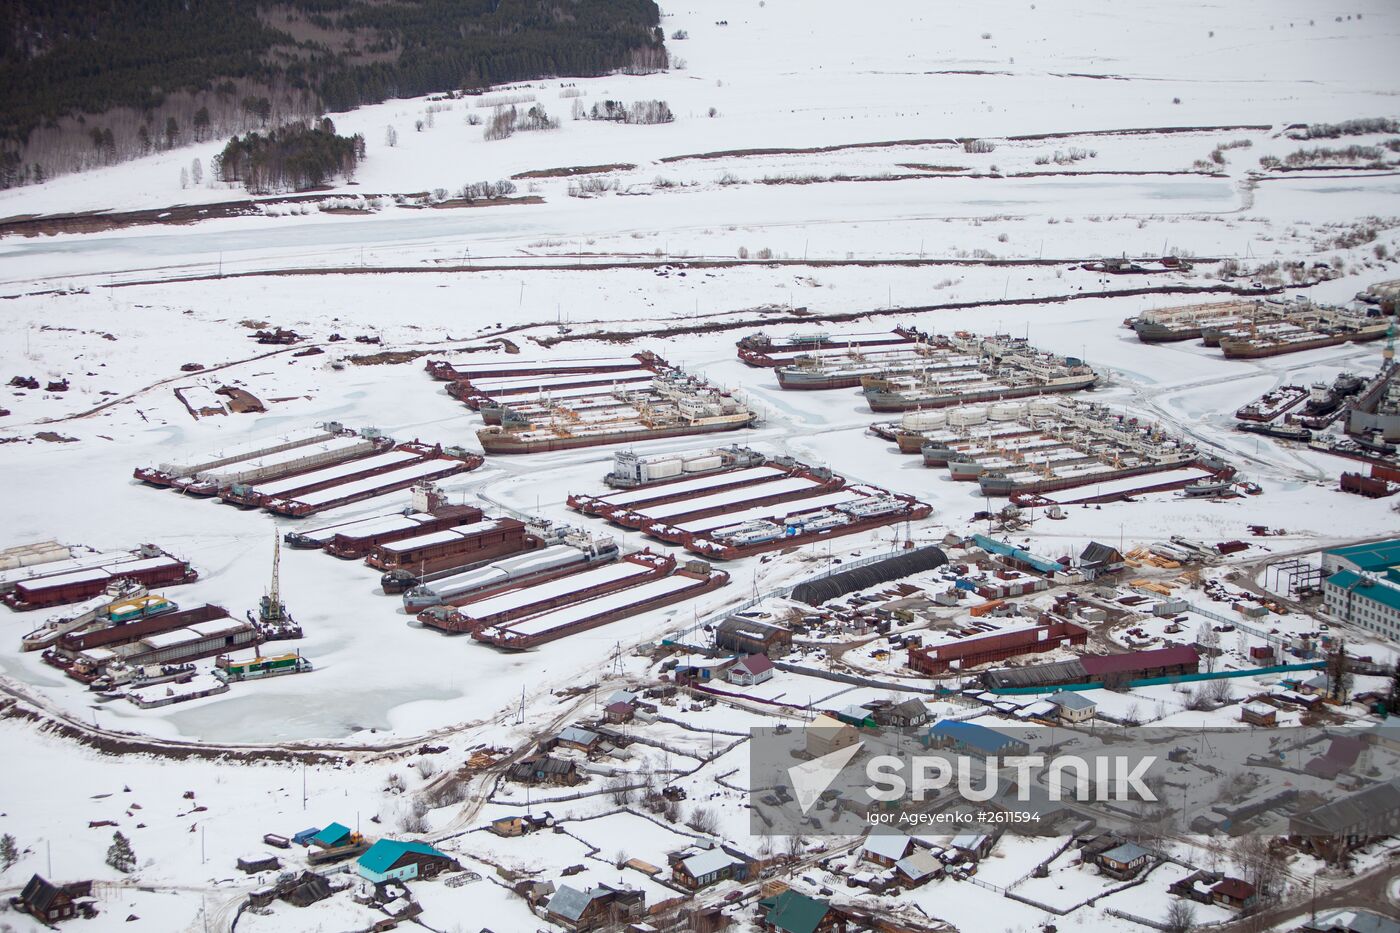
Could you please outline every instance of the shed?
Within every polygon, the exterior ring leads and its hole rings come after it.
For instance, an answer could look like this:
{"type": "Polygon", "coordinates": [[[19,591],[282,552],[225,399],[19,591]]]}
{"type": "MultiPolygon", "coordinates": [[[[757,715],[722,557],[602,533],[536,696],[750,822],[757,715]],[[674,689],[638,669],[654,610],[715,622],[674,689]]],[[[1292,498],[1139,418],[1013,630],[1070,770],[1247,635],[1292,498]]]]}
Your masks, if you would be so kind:
{"type": "Polygon", "coordinates": [[[337,822],[333,823],[321,830],[313,836],[309,842],[324,848],[333,848],[346,844],[352,834],[349,828],[337,822]]]}
{"type": "Polygon", "coordinates": [[[800,584],[793,589],[790,598],[816,606],[837,597],[883,583],[940,567],[948,563],[946,555],[939,547],[928,546],[912,550],[884,560],[800,584]]]}

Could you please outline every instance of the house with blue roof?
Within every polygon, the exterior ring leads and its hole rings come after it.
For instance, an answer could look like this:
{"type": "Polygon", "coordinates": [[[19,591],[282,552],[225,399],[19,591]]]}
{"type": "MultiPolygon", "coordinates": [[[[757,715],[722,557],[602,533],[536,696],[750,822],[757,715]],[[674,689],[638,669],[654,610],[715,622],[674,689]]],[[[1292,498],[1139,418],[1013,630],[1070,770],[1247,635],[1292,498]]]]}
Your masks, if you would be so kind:
{"type": "Polygon", "coordinates": [[[1362,628],[1393,640],[1400,637],[1400,539],[1389,541],[1323,551],[1323,570],[1331,574],[1323,579],[1324,606],[1328,614],[1342,622],[1362,628]]]}
{"type": "Polygon", "coordinates": [[[356,864],[359,875],[372,883],[381,884],[392,880],[405,881],[417,878],[432,878],[443,871],[460,870],[461,866],[456,860],[426,843],[385,839],[380,839],[358,858],[356,864]]]}
{"type": "Polygon", "coordinates": [[[963,721],[945,720],[937,723],[929,729],[922,741],[927,747],[947,749],[952,751],[976,755],[980,757],[1026,755],[1029,750],[1028,744],[1023,740],[975,723],[963,721]]]}

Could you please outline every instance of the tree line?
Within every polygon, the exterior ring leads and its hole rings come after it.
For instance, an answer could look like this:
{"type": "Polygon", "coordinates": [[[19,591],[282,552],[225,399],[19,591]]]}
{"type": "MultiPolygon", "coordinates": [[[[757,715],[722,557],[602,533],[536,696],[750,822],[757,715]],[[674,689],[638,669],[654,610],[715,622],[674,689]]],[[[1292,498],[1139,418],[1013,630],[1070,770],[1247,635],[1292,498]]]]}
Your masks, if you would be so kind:
{"type": "Polygon", "coordinates": [[[150,151],[383,100],[551,76],[582,76],[665,68],[665,49],[655,0],[282,0],[275,18],[267,4],[254,0],[13,0],[0,6],[0,187],[141,155],[150,151]]]}

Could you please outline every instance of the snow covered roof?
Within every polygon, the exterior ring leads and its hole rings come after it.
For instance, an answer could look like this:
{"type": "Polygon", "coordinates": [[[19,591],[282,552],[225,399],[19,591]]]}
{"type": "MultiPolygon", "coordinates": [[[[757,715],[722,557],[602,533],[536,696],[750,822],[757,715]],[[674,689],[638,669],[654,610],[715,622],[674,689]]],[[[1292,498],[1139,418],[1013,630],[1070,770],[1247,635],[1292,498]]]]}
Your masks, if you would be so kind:
{"type": "Polygon", "coordinates": [[[591,889],[587,893],[562,884],[547,903],[546,908],[547,912],[570,920],[577,920],[581,918],[589,903],[602,892],[591,889]]]}
{"type": "Polygon", "coordinates": [[[898,861],[895,866],[896,870],[912,880],[919,881],[935,873],[942,867],[942,863],[929,852],[923,850],[919,850],[898,861]]]}
{"type": "Polygon", "coordinates": [[[1104,853],[1102,857],[1122,864],[1128,864],[1140,858],[1144,858],[1152,855],[1149,851],[1134,843],[1126,842],[1104,853]]]}
{"type": "Polygon", "coordinates": [[[690,876],[698,879],[722,870],[732,865],[742,864],[737,859],[720,849],[716,848],[693,855],[683,859],[681,863],[690,876]]]}
{"type": "Polygon", "coordinates": [[[912,841],[909,837],[901,834],[873,834],[868,836],[861,852],[897,862],[906,856],[912,841]]]}
{"type": "Polygon", "coordinates": [[[1080,694],[1068,691],[1063,691],[1056,694],[1050,698],[1050,702],[1061,707],[1072,710],[1092,709],[1096,707],[1095,702],[1080,694]]]}

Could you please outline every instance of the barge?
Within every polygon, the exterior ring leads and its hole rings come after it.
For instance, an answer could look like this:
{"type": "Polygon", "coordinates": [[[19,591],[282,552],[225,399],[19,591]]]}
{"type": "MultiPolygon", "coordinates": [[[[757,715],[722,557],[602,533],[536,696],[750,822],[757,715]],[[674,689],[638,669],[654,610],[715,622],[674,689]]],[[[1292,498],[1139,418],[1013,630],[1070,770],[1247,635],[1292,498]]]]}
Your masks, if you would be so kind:
{"type": "Polygon", "coordinates": [[[189,496],[208,497],[217,495],[236,484],[251,484],[270,481],[367,457],[392,447],[394,441],[368,429],[370,436],[344,436],[199,472],[190,477],[177,479],[171,485],[176,491],[189,496]]]}
{"type": "Polygon", "coordinates": [[[539,540],[528,534],[525,524],[513,518],[497,518],[440,530],[373,546],[364,560],[366,565],[388,572],[403,570],[421,575],[539,547],[539,540]]]}
{"type": "Polygon", "coordinates": [[[314,669],[311,661],[297,653],[267,656],[256,654],[250,658],[237,659],[227,655],[220,655],[215,661],[213,675],[225,684],[307,672],[314,669]]]}
{"type": "Polygon", "coordinates": [[[153,466],[135,468],[133,475],[136,480],[157,487],[170,487],[176,480],[192,477],[198,473],[230,464],[332,439],[343,434],[345,430],[339,423],[331,422],[317,427],[300,429],[282,434],[246,442],[211,453],[197,460],[186,462],[172,461],[153,466]]]}
{"type": "Polygon", "coordinates": [[[324,547],[326,553],[345,560],[366,558],[376,547],[447,530],[471,526],[483,520],[484,514],[481,509],[471,506],[443,506],[435,511],[417,511],[404,515],[387,516],[367,525],[336,533],[324,547]]]}
{"type": "Polygon", "coordinates": [[[272,500],[297,497],[301,494],[320,491],[341,484],[385,473],[422,460],[432,454],[432,449],[413,444],[404,444],[384,451],[352,458],[323,468],[293,473],[269,482],[255,483],[237,482],[220,490],[218,496],[223,503],[246,508],[257,508],[272,500]]]}
{"type": "Polygon", "coordinates": [[[486,626],[472,631],[472,639],[503,649],[525,650],[616,621],[685,601],[722,587],[729,582],[729,574],[711,568],[702,562],[694,561],[668,575],[646,581],[634,586],[503,624],[486,626]]]}
{"type": "Polygon", "coordinates": [[[672,523],[731,513],[738,510],[778,504],[840,490],[845,484],[844,478],[822,471],[822,475],[806,475],[799,473],[692,498],[684,498],[661,504],[648,505],[634,509],[614,508],[603,516],[609,521],[624,528],[640,529],[656,523],[672,523]]]}
{"type": "Polygon", "coordinates": [[[556,392],[590,389],[594,391],[632,391],[647,387],[657,374],[653,371],[642,367],[627,370],[583,375],[529,377],[514,379],[452,382],[447,389],[448,394],[474,410],[550,395],[556,392]]]}
{"type": "Polygon", "coordinates": [[[675,557],[643,551],[600,566],[585,566],[544,582],[526,583],[506,588],[491,595],[475,596],[457,603],[453,609],[431,608],[419,614],[418,619],[423,625],[453,634],[472,632],[489,625],[495,625],[538,614],[617,591],[668,575],[675,568],[675,557]]]}
{"type": "Polygon", "coordinates": [[[326,487],[313,492],[298,494],[293,497],[268,499],[263,502],[263,508],[272,513],[294,517],[301,517],[410,487],[426,481],[438,480],[479,467],[484,461],[481,456],[456,448],[433,448],[435,454],[369,477],[326,487]]]}
{"type": "Polygon", "coordinates": [[[536,375],[607,372],[636,368],[640,356],[623,357],[576,358],[521,360],[497,359],[477,361],[467,358],[463,360],[443,359],[429,359],[424,366],[430,376],[441,381],[456,381],[478,379],[519,377],[536,375]]]}
{"type": "Polygon", "coordinates": [[[933,343],[916,345],[911,348],[863,352],[856,350],[798,356],[789,363],[777,367],[775,371],[780,388],[792,391],[817,391],[859,387],[863,378],[919,369],[935,351],[949,349],[950,345],[936,336],[933,343]]]}
{"type": "Polygon", "coordinates": [[[17,582],[12,590],[0,596],[0,600],[15,611],[25,611],[87,600],[101,594],[118,579],[124,579],[148,588],[191,583],[199,577],[190,564],[154,549],[154,556],[50,576],[43,576],[17,582]]]}
{"type": "Polygon", "coordinates": [[[720,474],[658,483],[609,494],[569,494],[567,506],[584,514],[602,516],[618,509],[633,509],[709,493],[723,489],[734,489],[787,476],[788,472],[774,465],[762,465],[720,474]]]}
{"type": "Polygon", "coordinates": [[[412,614],[436,606],[453,606],[466,600],[495,593],[510,586],[531,585],[573,572],[588,565],[606,563],[617,558],[620,552],[610,536],[587,537],[576,542],[549,546],[542,549],[497,560],[471,570],[452,573],[433,580],[426,580],[407,589],[402,598],[405,611],[412,614]]]}

